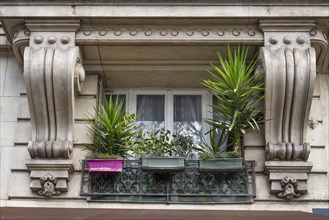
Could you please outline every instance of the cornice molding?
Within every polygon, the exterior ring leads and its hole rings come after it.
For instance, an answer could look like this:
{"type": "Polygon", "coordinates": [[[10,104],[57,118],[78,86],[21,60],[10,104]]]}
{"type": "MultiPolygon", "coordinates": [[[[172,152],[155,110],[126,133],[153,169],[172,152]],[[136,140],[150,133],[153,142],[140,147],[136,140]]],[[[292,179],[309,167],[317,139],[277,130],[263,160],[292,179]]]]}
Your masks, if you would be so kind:
{"type": "Polygon", "coordinates": [[[263,35],[258,29],[252,28],[236,28],[210,27],[202,27],[198,26],[192,27],[191,26],[187,28],[178,26],[169,27],[131,26],[116,26],[118,27],[99,29],[83,29],[77,32],[76,38],[77,44],[91,43],[97,40],[98,43],[103,44],[119,42],[146,42],[144,43],[153,42],[212,42],[221,42],[225,43],[234,42],[246,42],[259,44],[263,42],[263,35]]]}
{"type": "Polygon", "coordinates": [[[77,20],[63,20],[57,19],[55,20],[26,20],[25,25],[28,31],[35,32],[76,32],[80,27],[80,20],[76,19],[77,20]]]}

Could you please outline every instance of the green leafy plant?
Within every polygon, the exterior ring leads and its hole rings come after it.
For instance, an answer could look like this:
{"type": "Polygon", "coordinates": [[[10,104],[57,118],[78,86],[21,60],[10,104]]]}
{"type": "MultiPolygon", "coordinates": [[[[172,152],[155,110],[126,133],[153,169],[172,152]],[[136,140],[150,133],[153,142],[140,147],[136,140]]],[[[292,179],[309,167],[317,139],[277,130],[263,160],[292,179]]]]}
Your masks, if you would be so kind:
{"type": "Polygon", "coordinates": [[[183,157],[189,159],[191,159],[195,145],[193,137],[180,134],[176,135],[172,134],[169,130],[165,129],[161,129],[153,132],[149,131],[145,132],[146,133],[140,135],[136,143],[138,143],[134,149],[134,153],[139,154],[145,156],[168,157],[183,157]]]}
{"type": "Polygon", "coordinates": [[[170,131],[165,129],[160,129],[162,130],[153,131],[155,132],[148,131],[142,134],[139,134],[139,137],[136,143],[138,143],[133,151],[137,154],[139,154],[145,156],[156,156],[160,157],[167,156],[173,156],[174,154],[174,142],[170,136],[171,136],[171,132],[170,131]]]}
{"type": "Polygon", "coordinates": [[[255,57],[248,65],[247,62],[248,49],[239,47],[233,52],[228,46],[228,55],[226,59],[218,52],[219,62],[220,60],[219,66],[212,65],[213,71],[209,71],[210,78],[203,81],[203,85],[209,89],[211,94],[219,100],[220,105],[210,105],[213,110],[214,118],[207,118],[205,121],[211,125],[213,130],[217,129],[221,129],[224,133],[228,135],[228,139],[229,147],[243,155],[243,150],[241,146],[242,137],[246,130],[247,129],[259,129],[258,124],[263,122],[263,109],[262,102],[264,98],[264,73],[262,72],[254,73],[259,62],[255,57]]]}
{"type": "Polygon", "coordinates": [[[200,159],[206,159],[215,158],[219,158],[222,153],[225,152],[226,148],[227,147],[223,145],[226,143],[227,137],[228,136],[226,132],[220,131],[220,134],[217,134],[217,130],[213,130],[215,129],[208,131],[209,137],[209,142],[208,142],[205,140],[201,141],[204,142],[196,148],[195,149],[200,152],[201,152],[200,157],[200,159]]]}
{"type": "Polygon", "coordinates": [[[129,155],[128,151],[135,143],[134,141],[136,136],[138,133],[138,129],[135,124],[136,116],[132,114],[125,113],[123,102],[119,102],[117,97],[113,102],[111,96],[109,102],[104,98],[104,104],[99,106],[99,108],[94,107],[96,115],[94,118],[90,113],[85,119],[88,124],[89,136],[93,143],[86,145],[86,148],[92,151],[91,156],[95,158],[102,157],[112,157],[116,158],[118,157],[127,158],[129,155]]]}
{"type": "Polygon", "coordinates": [[[196,145],[192,136],[191,136],[179,134],[175,136],[173,147],[174,154],[175,156],[184,157],[187,159],[192,159],[192,155],[194,150],[196,147],[196,145]]]}

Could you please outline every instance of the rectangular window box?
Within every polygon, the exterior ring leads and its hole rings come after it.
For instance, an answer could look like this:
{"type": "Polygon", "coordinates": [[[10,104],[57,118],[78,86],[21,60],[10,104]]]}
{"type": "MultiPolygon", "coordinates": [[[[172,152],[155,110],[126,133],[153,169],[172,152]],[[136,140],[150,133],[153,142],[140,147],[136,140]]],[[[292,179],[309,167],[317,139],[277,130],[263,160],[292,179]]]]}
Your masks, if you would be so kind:
{"type": "Polygon", "coordinates": [[[185,170],[185,158],[183,157],[148,157],[146,158],[142,158],[142,163],[141,167],[143,171],[154,172],[180,172],[185,170]]]}
{"type": "Polygon", "coordinates": [[[123,168],[123,159],[112,159],[108,158],[110,159],[91,159],[87,160],[88,167],[89,169],[89,173],[99,173],[108,174],[115,173],[113,174],[120,173],[121,173],[123,168]]]}
{"type": "Polygon", "coordinates": [[[241,158],[217,158],[215,159],[199,160],[199,168],[200,172],[212,172],[231,171],[239,171],[243,169],[243,159],[241,158]]]}

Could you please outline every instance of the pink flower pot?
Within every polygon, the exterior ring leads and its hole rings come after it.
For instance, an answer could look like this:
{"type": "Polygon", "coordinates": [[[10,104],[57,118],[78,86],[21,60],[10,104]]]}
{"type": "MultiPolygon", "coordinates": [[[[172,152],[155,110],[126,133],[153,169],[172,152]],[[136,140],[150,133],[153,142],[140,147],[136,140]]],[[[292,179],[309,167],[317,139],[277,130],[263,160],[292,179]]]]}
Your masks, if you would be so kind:
{"type": "Polygon", "coordinates": [[[121,173],[123,168],[123,159],[90,159],[87,161],[89,169],[89,173],[121,173]]]}

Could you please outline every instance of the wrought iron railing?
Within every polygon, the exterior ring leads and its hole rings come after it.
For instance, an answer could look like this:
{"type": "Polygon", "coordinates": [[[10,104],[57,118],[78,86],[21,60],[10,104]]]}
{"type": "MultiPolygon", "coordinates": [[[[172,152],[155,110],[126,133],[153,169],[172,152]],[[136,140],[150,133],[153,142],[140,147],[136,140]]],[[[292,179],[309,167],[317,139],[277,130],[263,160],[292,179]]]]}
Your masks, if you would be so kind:
{"type": "Polygon", "coordinates": [[[185,171],[177,173],[158,173],[146,172],[141,169],[141,164],[139,160],[125,160],[122,174],[90,174],[86,165],[86,161],[82,162],[81,190],[80,192],[81,196],[88,196],[92,200],[127,202],[169,203],[204,203],[208,204],[213,203],[251,203],[256,194],[254,161],[244,161],[243,170],[239,171],[215,172],[200,172],[198,169],[198,161],[185,161],[186,168],[185,171]]]}

